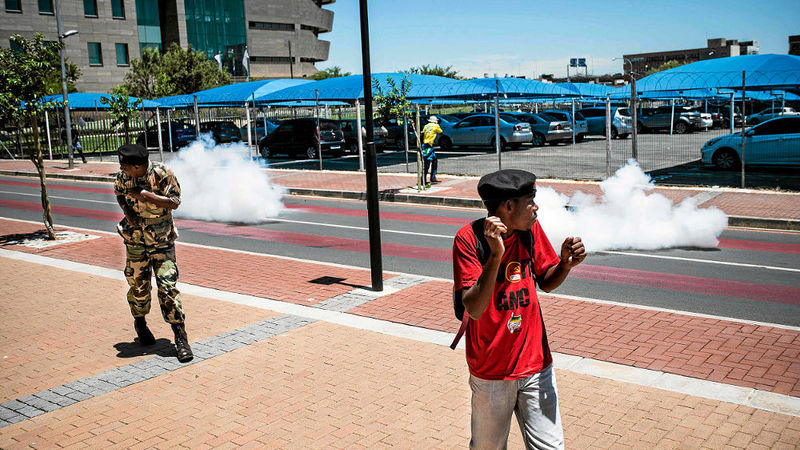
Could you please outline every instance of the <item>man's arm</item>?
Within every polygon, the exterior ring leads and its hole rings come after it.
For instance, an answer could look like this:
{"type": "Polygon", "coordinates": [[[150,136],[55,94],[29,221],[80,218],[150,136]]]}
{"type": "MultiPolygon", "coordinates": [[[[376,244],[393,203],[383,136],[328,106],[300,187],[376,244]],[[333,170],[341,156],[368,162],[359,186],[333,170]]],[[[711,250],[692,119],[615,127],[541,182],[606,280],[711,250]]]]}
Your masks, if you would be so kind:
{"type": "Polygon", "coordinates": [[[550,292],[560,286],[567,276],[572,268],[578,265],[585,259],[586,255],[584,245],[579,237],[567,237],[561,247],[561,259],[558,264],[549,268],[538,282],[540,288],[546,292],[550,292]]]}
{"type": "Polygon", "coordinates": [[[508,230],[498,217],[488,217],[484,223],[484,233],[490,248],[490,256],[476,284],[462,291],[462,300],[465,310],[474,321],[479,319],[491,301],[496,282],[500,264],[505,250],[502,237],[502,234],[508,230]]]}
{"type": "Polygon", "coordinates": [[[135,199],[148,202],[162,208],[177,209],[179,204],[175,202],[169,197],[159,195],[147,190],[143,190],[138,193],[134,193],[132,192],[128,194],[135,199]]]}

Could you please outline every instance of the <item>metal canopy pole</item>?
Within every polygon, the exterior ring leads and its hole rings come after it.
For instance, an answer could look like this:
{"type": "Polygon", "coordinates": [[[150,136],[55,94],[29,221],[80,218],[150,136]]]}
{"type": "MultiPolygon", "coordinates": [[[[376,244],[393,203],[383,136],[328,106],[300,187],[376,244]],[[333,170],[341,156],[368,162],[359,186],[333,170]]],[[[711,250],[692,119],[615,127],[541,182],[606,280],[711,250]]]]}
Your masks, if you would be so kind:
{"type": "Polygon", "coordinates": [[[673,134],[674,124],[675,101],[675,100],[675,98],[671,99],[671,108],[670,129],[670,136],[674,135],[673,134]]]}
{"type": "Polygon", "coordinates": [[[734,110],[735,106],[734,99],[734,92],[731,92],[730,95],[730,134],[734,134],[734,110]]]}
{"type": "Polygon", "coordinates": [[[576,136],[575,135],[575,126],[576,122],[575,121],[575,101],[573,97],[571,106],[572,110],[571,114],[572,122],[572,145],[575,145],[576,136]]]}
{"type": "Polygon", "coordinates": [[[319,100],[318,91],[319,90],[315,89],[315,106],[316,128],[317,146],[317,150],[319,161],[319,169],[323,171],[323,166],[321,148],[321,134],[319,116],[319,100]]]}
{"type": "Polygon", "coordinates": [[[404,140],[405,159],[406,167],[406,171],[408,174],[410,170],[409,166],[408,153],[409,148],[408,135],[408,121],[405,110],[404,108],[403,113],[404,140]]]}
{"type": "Polygon", "coordinates": [[[745,130],[746,92],[746,72],[742,70],[742,121],[741,144],[741,187],[745,189],[745,130]]]}
{"type": "Polygon", "coordinates": [[[371,281],[373,291],[383,291],[382,264],[379,207],[378,200],[378,186],[377,165],[374,140],[372,93],[369,42],[368,9],[367,0],[359,0],[360,13],[363,86],[364,90],[367,140],[366,188],[370,243],[371,281]]]}
{"type": "Polygon", "coordinates": [[[362,136],[361,115],[361,111],[360,102],[356,98],[355,105],[356,111],[356,115],[357,141],[358,153],[359,167],[359,171],[364,171],[364,157],[362,136]]]}
{"type": "Polygon", "coordinates": [[[160,110],[157,106],[156,108],[156,112],[158,139],[158,144],[160,157],[160,161],[163,162],[164,161],[163,148],[163,143],[161,126],[160,117],[160,110]]]}
{"type": "Polygon", "coordinates": [[[200,123],[198,107],[197,99],[197,95],[193,95],[193,107],[195,118],[196,137],[199,138],[200,136],[200,123]]]}
{"type": "Polygon", "coordinates": [[[168,135],[169,133],[169,151],[172,152],[174,151],[174,147],[173,142],[172,135],[171,120],[170,109],[167,109],[168,135]]]}
{"type": "Polygon", "coordinates": [[[249,104],[248,102],[245,102],[246,118],[247,123],[248,143],[248,152],[251,159],[253,155],[252,138],[252,131],[249,104]]]}
{"type": "Polygon", "coordinates": [[[502,170],[501,155],[501,147],[500,140],[501,138],[499,130],[499,80],[496,79],[496,93],[494,109],[495,121],[495,140],[496,152],[498,160],[498,170],[502,170]]]}
{"type": "Polygon", "coordinates": [[[49,111],[45,110],[45,122],[47,141],[48,144],[49,158],[52,162],[53,159],[50,128],[48,112],[49,111]]]}
{"type": "Polygon", "coordinates": [[[611,123],[610,94],[606,94],[606,100],[605,105],[606,109],[605,114],[605,124],[606,158],[606,178],[610,178],[610,170],[611,148],[611,123]]]}
{"type": "Polygon", "coordinates": [[[635,86],[636,80],[633,74],[633,68],[631,63],[631,92],[632,134],[631,132],[632,140],[632,157],[634,160],[638,160],[637,142],[638,132],[638,121],[636,105],[636,88],[635,86]]]}

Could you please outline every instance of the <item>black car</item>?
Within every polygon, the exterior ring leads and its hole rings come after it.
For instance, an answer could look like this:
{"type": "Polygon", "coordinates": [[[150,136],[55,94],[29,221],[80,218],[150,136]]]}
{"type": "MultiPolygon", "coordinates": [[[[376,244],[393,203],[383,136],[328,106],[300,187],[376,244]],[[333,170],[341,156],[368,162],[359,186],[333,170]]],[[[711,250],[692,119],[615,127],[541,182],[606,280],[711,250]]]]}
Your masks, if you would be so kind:
{"type": "MultiPolygon", "coordinates": [[[[358,154],[358,138],[356,130],[356,119],[344,119],[336,121],[343,133],[346,144],[346,149],[351,153],[358,154]]],[[[376,151],[382,152],[384,148],[384,139],[388,133],[387,129],[381,126],[376,123],[373,127],[373,134],[376,151]]],[[[366,140],[366,121],[362,118],[362,145],[366,140]]]]}
{"type": "Polygon", "coordinates": [[[310,159],[318,158],[318,142],[323,154],[331,153],[339,155],[344,153],[346,146],[343,133],[335,121],[330,119],[303,118],[283,121],[273,132],[259,141],[259,149],[262,156],[268,158],[278,154],[287,154],[291,156],[302,155],[310,159]],[[319,132],[317,132],[317,120],[319,120],[319,132]]]}
{"type": "MultiPolygon", "coordinates": [[[[163,149],[176,150],[188,145],[198,137],[194,126],[181,121],[174,121],[170,123],[165,122],[161,124],[161,131],[163,149]],[[170,130],[172,134],[172,139],[170,139],[170,130]],[[169,146],[172,142],[172,148],[169,146]]],[[[148,147],[158,147],[158,127],[152,126],[147,128],[146,132],[146,142],[145,140],[145,132],[140,133],[136,140],[137,144],[145,146],[145,141],[148,147]]]]}
{"type": "Polygon", "coordinates": [[[237,142],[241,142],[240,130],[232,121],[208,121],[206,122],[201,122],[200,127],[201,133],[205,133],[210,132],[214,141],[218,144],[237,142]]]}

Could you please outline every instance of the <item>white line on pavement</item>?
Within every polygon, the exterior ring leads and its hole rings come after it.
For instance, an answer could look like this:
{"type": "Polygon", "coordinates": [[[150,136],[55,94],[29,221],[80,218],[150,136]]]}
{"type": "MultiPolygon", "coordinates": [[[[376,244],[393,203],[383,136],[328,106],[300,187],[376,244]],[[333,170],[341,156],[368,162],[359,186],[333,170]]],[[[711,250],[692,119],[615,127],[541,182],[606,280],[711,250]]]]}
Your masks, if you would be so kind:
{"type": "MultiPolygon", "coordinates": [[[[760,390],[704,380],[652,370],[633,367],[572,355],[553,353],[555,367],[563,370],[695,396],[800,417],[800,398],[760,390]]],[[[179,282],[179,289],[186,294],[204,297],[327,322],[339,325],[442,346],[448,346],[454,334],[409,325],[356,315],[219,290],[179,282]]],[[[125,277],[121,271],[21,252],[0,249],[1,257],[123,281],[125,277]]],[[[462,340],[458,348],[463,350],[465,344],[462,340]]]]}

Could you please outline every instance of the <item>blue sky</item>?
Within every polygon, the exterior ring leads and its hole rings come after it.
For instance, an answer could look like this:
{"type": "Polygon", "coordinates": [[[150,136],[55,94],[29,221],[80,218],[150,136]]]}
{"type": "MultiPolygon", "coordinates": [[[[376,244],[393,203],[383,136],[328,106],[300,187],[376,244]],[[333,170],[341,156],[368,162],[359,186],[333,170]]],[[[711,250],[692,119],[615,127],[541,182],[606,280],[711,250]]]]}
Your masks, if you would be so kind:
{"type": "MultiPolygon", "coordinates": [[[[699,0],[645,1],[585,0],[554,2],[515,0],[370,0],[369,5],[371,64],[373,72],[397,71],[424,64],[452,65],[462,75],[481,76],[485,73],[534,76],[544,73],[566,74],[566,66],[570,57],[586,57],[590,73],[599,74],[621,72],[621,62],[610,59],[625,54],[676,49],[705,47],[707,38],[721,38],[759,41],[762,53],[788,53],[788,35],[800,35],[800,0],[699,0]]],[[[332,32],[320,35],[320,39],[331,40],[329,59],[316,65],[321,69],[337,65],[350,72],[361,73],[359,13],[358,0],[339,0],[325,7],[335,12],[332,32]]]]}

